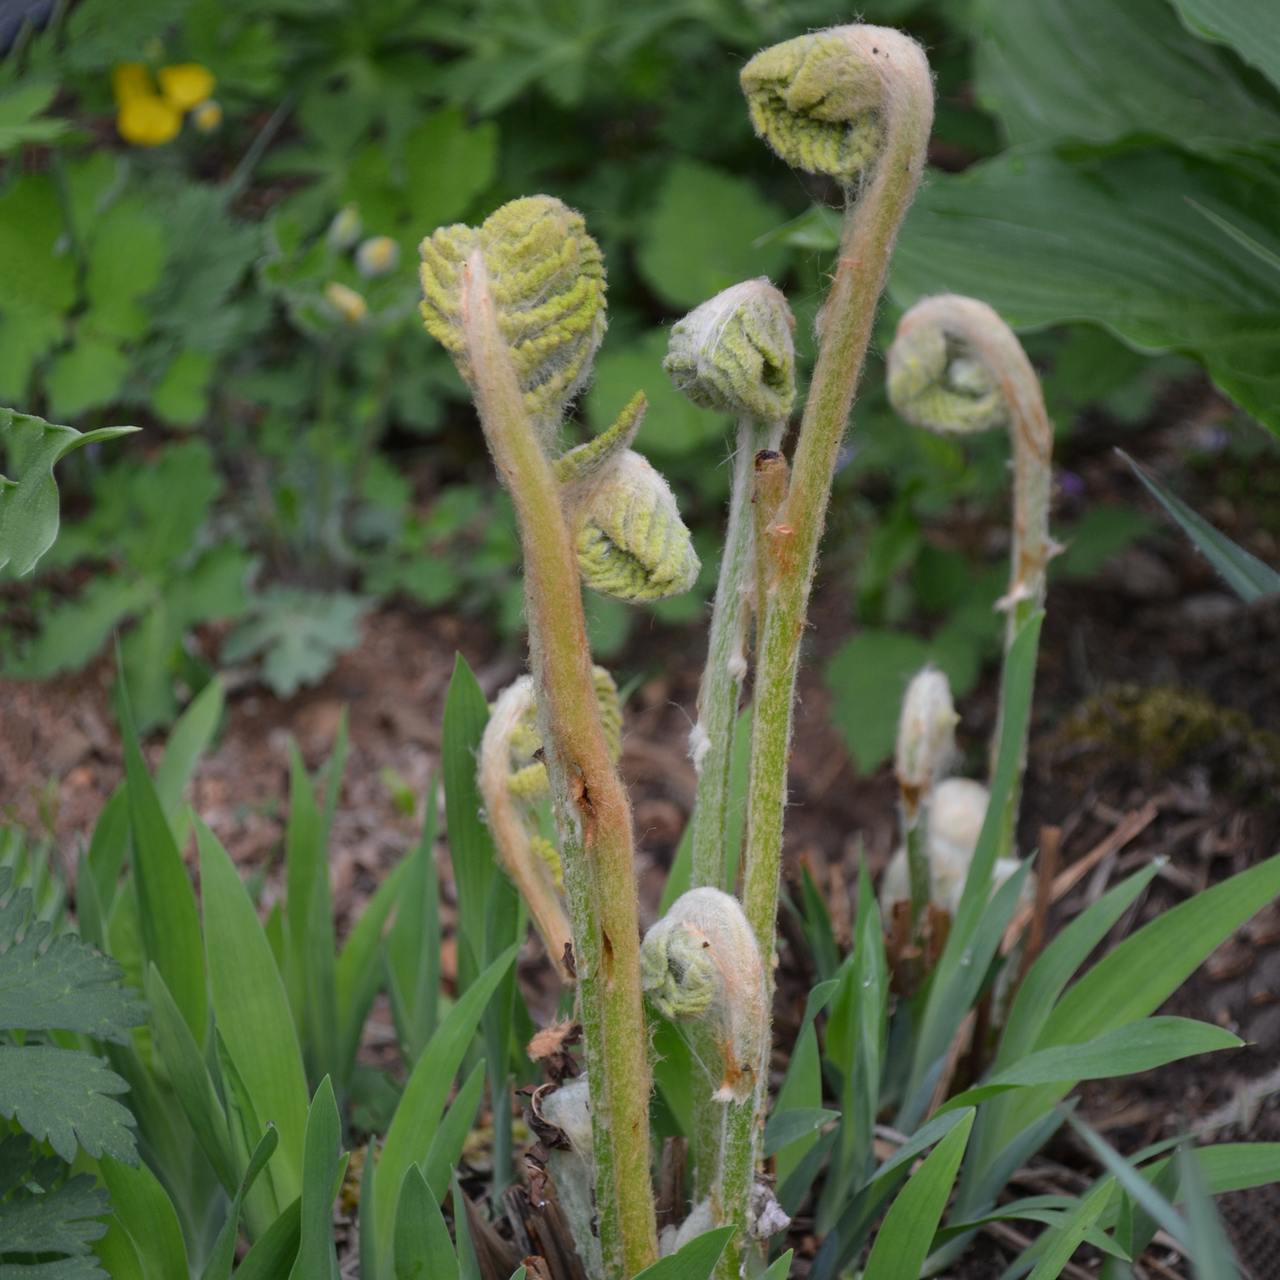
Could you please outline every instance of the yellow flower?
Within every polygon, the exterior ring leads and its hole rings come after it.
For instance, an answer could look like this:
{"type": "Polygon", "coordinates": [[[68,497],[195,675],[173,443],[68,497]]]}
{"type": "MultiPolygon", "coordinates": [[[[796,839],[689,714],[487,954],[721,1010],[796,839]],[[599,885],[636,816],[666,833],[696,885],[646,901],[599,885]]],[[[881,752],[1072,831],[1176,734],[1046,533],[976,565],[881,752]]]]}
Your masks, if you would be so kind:
{"type": "Polygon", "coordinates": [[[155,94],[146,94],[126,99],[121,105],[117,117],[117,131],[124,140],[135,145],[152,147],[162,145],[172,139],[181,129],[182,116],[163,98],[155,94]]]}
{"type": "Polygon", "coordinates": [[[156,91],[150,72],[142,63],[124,63],[115,65],[112,71],[112,89],[117,105],[122,106],[128,101],[142,97],[155,96],[156,91]]]}
{"type": "Polygon", "coordinates": [[[195,107],[191,113],[191,119],[197,130],[205,134],[215,132],[222,122],[223,112],[219,103],[212,99],[208,99],[195,107]]]}
{"type": "Polygon", "coordinates": [[[400,246],[393,238],[384,235],[369,238],[360,244],[355,256],[355,264],[360,274],[366,277],[374,277],[384,275],[394,270],[399,263],[400,255],[400,246]]]}
{"type": "Polygon", "coordinates": [[[368,305],[362,294],[337,281],[330,281],[325,287],[324,291],[326,298],[348,324],[355,325],[363,319],[368,310],[368,305]]]}
{"type": "Polygon", "coordinates": [[[184,113],[209,99],[216,84],[216,79],[208,69],[197,63],[186,63],[161,68],[157,74],[162,94],[177,111],[184,113]]]}

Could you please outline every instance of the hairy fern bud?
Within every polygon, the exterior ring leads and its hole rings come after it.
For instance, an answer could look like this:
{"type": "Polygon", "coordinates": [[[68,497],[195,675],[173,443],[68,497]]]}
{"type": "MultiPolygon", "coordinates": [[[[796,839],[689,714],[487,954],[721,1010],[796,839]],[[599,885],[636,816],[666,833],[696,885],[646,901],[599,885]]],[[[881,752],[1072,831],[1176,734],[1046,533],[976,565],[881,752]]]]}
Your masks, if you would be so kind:
{"type": "Polygon", "coordinates": [[[788,418],[795,400],[794,318],[782,293],[762,277],[733,286],[704,303],[673,326],[663,367],[677,389],[696,406],[771,423],[788,418]]]}
{"type": "Polygon", "coordinates": [[[684,893],[647,933],[641,948],[641,985],[653,1006],[670,1021],[702,1023],[708,1030],[722,1060],[723,1076],[713,1100],[742,1103],[751,1096],[760,1077],[767,1032],[767,998],[764,969],[755,936],[738,900],[718,889],[703,886],[684,893]]]}
{"type": "Polygon", "coordinates": [[[460,286],[465,263],[476,247],[482,251],[498,328],[509,347],[528,414],[546,443],[558,427],[565,405],[584,385],[606,326],[604,265],[597,243],[586,233],[582,216],[551,196],[536,196],[513,200],[497,210],[477,229],[461,225],[440,228],[421,242],[420,276],[424,294],[421,310],[427,331],[447,348],[467,382],[473,382],[461,317],[460,286]]]}
{"type": "Polygon", "coordinates": [[[576,534],[576,551],[583,582],[601,594],[630,602],[659,600],[687,591],[695,582],[701,566],[689,532],[681,520],[676,500],[666,480],[642,455],[628,449],[620,454],[611,470],[595,483],[583,508],[576,534]]]}
{"type": "Polygon", "coordinates": [[[854,25],[831,28],[792,39],[757,53],[742,70],[740,79],[755,130],[786,163],[808,172],[829,175],[848,187],[871,167],[881,150],[886,128],[886,116],[903,75],[928,83],[928,69],[918,45],[900,32],[872,26],[854,25]]]}
{"type": "Polygon", "coordinates": [[[942,434],[971,434],[1007,424],[1009,416],[1008,405],[995,378],[985,364],[973,358],[963,338],[949,334],[939,325],[920,325],[901,335],[891,347],[888,360],[888,392],[894,408],[906,421],[942,434]]]}
{"type": "Polygon", "coordinates": [[[925,667],[911,680],[903,701],[898,730],[895,758],[895,768],[899,785],[904,795],[918,798],[926,794],[950,763],[955,753],[955,729],[960,719],[955,711],[948,679],[944,673],[933,667],[925,667]]]}

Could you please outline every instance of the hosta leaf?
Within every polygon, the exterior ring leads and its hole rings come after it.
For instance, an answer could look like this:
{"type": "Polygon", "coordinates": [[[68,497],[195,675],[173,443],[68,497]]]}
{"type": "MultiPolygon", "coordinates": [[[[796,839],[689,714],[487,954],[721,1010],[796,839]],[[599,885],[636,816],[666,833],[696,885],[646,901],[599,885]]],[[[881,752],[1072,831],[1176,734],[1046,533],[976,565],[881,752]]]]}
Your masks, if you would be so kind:
{"type": "Polygon", "coordinates": [[[107,1232],[107,1223],[101,1220],[111,1209],[107,1189],[97,1186],[92,1175],[81,1174],[41,1195],[32,1195],[0,1202],[0,1254],[25,1253],[58,1253],[81,1256],[90,1254],[90,1243],[102,1237],[107,1232]]]}
{"type": "Polygon", "coordinates": [[[1137,349],[1182,351],[1202,361],[1217,384],[1272,431],[1280,431],[1280,370],[1274,355],[1280,336],[1280,274],[1260,269],[1257,255],[1200,214],[1186,198],[1219,214],[1251,240],[1268,251],[1280,250],[1280,229],[1271,190],[1200,159],[1154,148],[1072,165],[1048,150],[1010,155],[974,166],[958,177],[938,176],[921,192],[907,217],[895,256],[891,289],[903,307],[926,294],[950,290],[988,301],[1016,329],[1084,319],[1102,324],[1137,349]]]}
{"type": "Polygon", "coordinates": [[[0,1029],[48,1030],[55,1029],[69,1030],[123,1043],[127,1040],[128,1028],[144,1024],[146,1015],[133,990],[118,986],[124,970],[113,960],[94,952],[72,934],[59,935],[41,955],[39,947],[49,930],[48,922],[32,922],[21,942],[0,954],[0,1029]]]}
{"type": "Polygon", "coordinates": [[[1105,142],[1136,133],[1153,134],[1197,150],[1219,150],[1280,136],[1280,114],[1264,93],[1251,92],[1233,67],[1234,59],[1188,31],[1165,0],[1021,0],[1016,4],[985,2],[979,8],[979,37],[976,53],[976,87],[983,104],[1000,115],[1014,145],[1074,138],[1105,142]]]}
{"type": "Polygon", "coordinates": [[[52,472],[56,463],[74,449],[91,442],[111,439],[138,430],[133,427],[107,427],[81,434],[70,427],[51,424],[38,417],[0,408],[0,445],[4,449],[6,476],[0,476],[0,569],[7,565],[16,577],[28,573],[56,538],[59,522],[58,490],[52,472]]]}
{"type": "Polygon", "coordinates": [[[87,1052],[44,1046],[0,1046],[0,1115],[13,1120],[39,1141],[48,1141],[58,1155],[69,1162],[76,1156],[77,1142],[95,1159],[106,1153],[128,1164],[136,1164],[135,1138],[129,1126],[134,1124],[132,1113],[108,1095],[127,1092],[128,1084],[100,1060],[87,1052]]]}
{"type": "Polygon", "coordinates": [[[1206,37],[1230,45],[1244,60],[1261,69],[1276,85],[1280,87],[1280,24],[1270,6],[1232,0],[1173,0],[1174,5],[1191,28],[1206,37]]]}

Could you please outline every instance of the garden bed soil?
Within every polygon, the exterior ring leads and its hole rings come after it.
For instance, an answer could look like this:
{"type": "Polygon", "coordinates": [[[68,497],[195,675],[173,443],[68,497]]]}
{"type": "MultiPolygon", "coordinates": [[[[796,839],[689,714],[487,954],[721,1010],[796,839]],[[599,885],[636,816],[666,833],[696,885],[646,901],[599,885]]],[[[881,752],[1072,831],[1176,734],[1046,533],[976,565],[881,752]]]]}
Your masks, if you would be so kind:
{"type": "MultiPolygon", "coordinates": [[[[1241,605],[1197,554],[1171,532],[1146,538],[1109,563],[1096,581],[1052,586],[1039,665],[1019,847],[1033,849],[1045,824],[1061,828],[1061,866],[1068,869],[1146,804],[1156,811],[1133,838],[1097,864],[1049,913],[1050,935],[1123,874],[1159,856],[1168,861],[1098,951],[1099,956],[1148,919],[1275,851],[1280,822],[1273,798],[1280,752],[1280,604],[1241,605]]],[[[382,877],[417,839],[421,814],[405,815],[394,803],[402,782],[421,797],[438,773],[443,702],[456,652],[465,656],[490,697],[522,670],[517,654],[476,620],[393,604],[367,618],[362,646],[343,656],[323,683],[284,703],[252,682],[234,688],[216,750],[197,766],[188,797],[243,870],[266,876],[259,905],[265,912],[281,893],[289,743],[294,738],[312,769],[328,758],[344,707],[350,718],[350,756],[333,834],[331,872],[339,932],[345,933],[382,877]]],[[[1177,1133],[1212,1127],[1207,1139],[1280,1141],[1280,914],[1270,908],[1215,952],[1167,1003],[1164,1011],[1212,1020],[1242,1035],[1250,1047],[1082,1088],[1082,1112],[1125,1152],[1177,1133]]],[[[877,876],[896,844],[895,786],[887,768],[859,778],[829,717],[820,669],[854,626],[850,591],[825,583],[816,596],[800,683],[784,871],[791,881],[807,864],[827,896],[836,932],[847,940],[860,856],[877,876]]],[[[0,803],[34,831],[51,822],[63,874],[74,882],[76,851],[123,772],[109,704],[112,667],[103,659],[81,674],[37,684],[0,681],[0,803]]],[[[644,621],[614,665],[621,683],[639,677],[626,708],[622,770],[633,797],[642,924],[653,922],[668,867],[694,798],[695,774],[685,752],[704,646],[703,632],[644,621]]],[[[1226,453],[1179,481],[1220,526],[1274,564],[1280,528],[1280,465],[1267,453],[1244,469],[1226,453]]],[[[1078,479],[1058,502],[1068,519],[1103,501],[1155,510],[1111,448],[1115,425],[1100,420],[1077,429],[1060,464],[1078,479]]],[[[1125,439],[1129,450],[1167,477],[1224,414],[1221,400],[1194,383],[1169,396],[1153,427],[1125,439]]],[[[1280,1280],[1280,1218],[1274,1189],[1223,1196],[1223,1216],[1253,1280],[1280,1280]]],[[[779,1079],[814,970],[797,931],[787,930],[779,973],[774,1067],[779,1079]]],[[[1061,1135],[1029,1169],[1045,1188],[1078,1189],[1077,1174],[1095,1167],[1076,1141],[1061,1135]]],[[[961,704],[960,746],[978,763],[996,711],[996,679],[992,673],[961,704]]],[[[959,1280],[995,1280],[1019,1249],[1009,1232],[983,1237],[952,1273],[959,1280]]],[[[553,1017],[558,992],[550,966],[533,939],[521,954],[520,975],[536,1019],[553,1017]]],[[[363,1054],[369,1062],[394,1063],[394,1036],[387,1009],[376,1005],[363,1054]]],[[[452,886],[444,841],[437,846],[444,897],[446,982],[451,978],[452,886]]],[[[1189,1274],[1175,1251],[1155,1245],[1143,1265],[1149,1277],[1189,1274]]],[[[797,1275],[817,1248],[802,1211],[796,1223],[797,1275]]],[[[940,525],[939,538],[966,532],[940,525]]]]}

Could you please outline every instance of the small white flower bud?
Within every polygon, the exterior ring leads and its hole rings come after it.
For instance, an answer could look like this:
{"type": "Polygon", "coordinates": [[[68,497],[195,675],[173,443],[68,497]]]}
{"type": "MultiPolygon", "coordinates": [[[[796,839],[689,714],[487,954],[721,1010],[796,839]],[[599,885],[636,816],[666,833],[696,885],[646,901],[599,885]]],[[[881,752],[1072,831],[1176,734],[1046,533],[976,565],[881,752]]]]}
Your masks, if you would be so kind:
{"type": "Polygon", "coordinates": [[[336,250],[349,249],[358,242],[362,233],[362,222],[357,203],[353,202],[346,205],[331,221],[328,231],[328,243],[336,250]]]}
{"type": "Polygon", "coordinates": [[[955,751],[954,731],[959,718],[955,711],[947,676],[936,668],[926,667],[912,679],[905,694],[898,730],[895,763],[897,777],[904,794],[918,797],[926,792],[947,766],[955,751]]]}
{"type": "Polygon", "coordinates": [[[393,238],[384,235],[369,238],[361,243],[355,254],[355,265],[360,274],[367,278],[379,277],[391,273],[398,266],[400,259],[400,246],[393,238]]]}
{"type": "Polygon", "coordinates": [[[354,326],[364,319],[368,311],[368,304],[362,294],[337,281],[331,281],[323,288],[326,299],[346,323],[354,326]]]}

